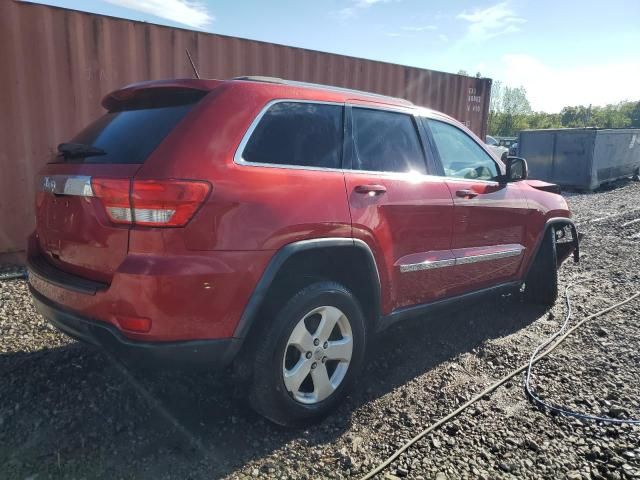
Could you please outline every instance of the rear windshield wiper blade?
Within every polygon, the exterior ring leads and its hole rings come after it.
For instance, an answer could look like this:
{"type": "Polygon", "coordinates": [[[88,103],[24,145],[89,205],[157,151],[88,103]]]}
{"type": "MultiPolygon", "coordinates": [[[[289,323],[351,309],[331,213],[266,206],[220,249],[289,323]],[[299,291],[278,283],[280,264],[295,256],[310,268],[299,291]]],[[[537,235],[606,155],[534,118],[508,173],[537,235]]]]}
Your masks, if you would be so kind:
{"type": "Polygon", "coordinates": [[[62,143],[58,145],[58,152],[65,158],[82,158],[92,156],[98,156],[105,155],[108,153],[104,150],[99,148],[84,144],[76,143],[62,143]]]}

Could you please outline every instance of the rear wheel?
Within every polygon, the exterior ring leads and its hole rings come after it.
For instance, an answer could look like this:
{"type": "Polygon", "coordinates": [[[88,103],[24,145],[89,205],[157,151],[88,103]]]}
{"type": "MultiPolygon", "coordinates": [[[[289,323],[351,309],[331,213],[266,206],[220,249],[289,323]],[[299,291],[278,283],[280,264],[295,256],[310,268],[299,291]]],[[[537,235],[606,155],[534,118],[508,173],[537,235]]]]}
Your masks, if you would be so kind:
{"type": "Polygon", "coordinates": [[[557,257],[555,235],[555,231],[552,226],[545,233],[539,250],[526,278],[524,295],[526,300],[532,303],[550,306],[554,304],[558,295],[557,257]]]}
{"type": "Polygon", "coordinates": [[[321,418],[338,405],[354,382],[362,368],[364,358],[366,339],[364,316],[356,299],[344,286],[331,282],[318,282],[303,289],[290,299],[276,315],[271,326],[256,343],[256,353],[250,390],[250,401],[255,410],[276,423],[289,426],[303,425],[321,418]]]}

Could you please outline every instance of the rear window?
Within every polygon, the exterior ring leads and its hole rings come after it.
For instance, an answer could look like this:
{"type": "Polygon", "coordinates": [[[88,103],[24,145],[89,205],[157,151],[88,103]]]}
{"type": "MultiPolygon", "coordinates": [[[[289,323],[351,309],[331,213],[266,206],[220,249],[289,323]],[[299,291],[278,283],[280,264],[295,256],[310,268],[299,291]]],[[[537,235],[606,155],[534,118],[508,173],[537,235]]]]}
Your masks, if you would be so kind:
{"type": "Polygon", "coordinates": [[[292,102],[281,102],[273,105],[263,116],[251,136],[242,154],[243,160],[254,163],[305,166],[309,167],[340,168],[341,164],[343,129],[343,107],[338,105],[292,102]]]}
{"type": "Polygon", "coordinates": [[[54,162],[93,163],[98,164],[142,164],[169,133],[193,107],[193,103],[181,105],[120,111],[107,113],[88,126],[72,139],[70,143],[85,145],[103,150],[105,154],[101,155],[81,157],[66,159],[61,155],[56,156],[54,162]]]}

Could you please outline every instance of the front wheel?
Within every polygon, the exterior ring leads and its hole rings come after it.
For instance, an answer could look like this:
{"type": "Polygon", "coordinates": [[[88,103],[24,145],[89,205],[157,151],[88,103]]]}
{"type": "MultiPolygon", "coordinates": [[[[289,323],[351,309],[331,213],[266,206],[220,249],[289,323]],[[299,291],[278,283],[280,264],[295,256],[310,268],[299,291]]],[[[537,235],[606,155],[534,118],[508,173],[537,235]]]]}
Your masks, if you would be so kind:
{"type": "Polygon", "coordinates": [[[525,299],[531,303],[540,304],[546,306],[552,306],[556,301],[558,294],[557,257],[555,235],[555,230],[551,226],[544,234],[542,243],[525,280],[525,299]]]}
{"type": "Polygon", "coordinates": [[[362,369],[366,347],[366,333],[365,320],[358,301],[348,289],[334,282],[319,282],[304,288],[291,298],[276,315],[270,326],[256,343],[256,354],[253,369],[253,380],[250,389],[250,401],[255,410],[276,423],[288,426],[299,426],[320,419],[338,405],[345,396],[362,369]]]}

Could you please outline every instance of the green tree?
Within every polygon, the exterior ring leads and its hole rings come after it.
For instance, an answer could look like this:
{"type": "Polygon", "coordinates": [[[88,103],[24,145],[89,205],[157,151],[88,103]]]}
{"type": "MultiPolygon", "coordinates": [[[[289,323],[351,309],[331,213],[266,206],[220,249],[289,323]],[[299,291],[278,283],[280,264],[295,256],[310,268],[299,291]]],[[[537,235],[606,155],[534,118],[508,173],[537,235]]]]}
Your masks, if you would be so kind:
{"type": "Polygon", "coordinates": [[[635,102],[624,102],[621,106],[620,110],[625,117],[629,119],[629,127],[640,128],[640,101],[635,102]]]}
{"type": "Polygon", "coordinates": [[[607,105],[603,107],[581,106],[569,106],[562,109],[561,114],[561,122],[563,127],[572,128],[594,127],[601,128],[624,128],[637,125],[640,126],[640,122],[635,123],[635,115],[640,116],[640,102],[621,102],[621,103],[607,105]]]}
{"type": "Polygon", "coordinates": [[[489,131],[491,135],[506,136],[515,136],[518,131],[528,126],[527,117],[533,113],[528,99],[524,87],[513,87],[503,86],[502,82],[497,81],[492,84],[489,112],[489,131]]]}
{"type": "Polygon", "coordinates": [[[640,128],[640,101],[627,101],[600,107],[591,105],[565,106],[560,113],[533,112],[524,87],[513,87],[505,86],[501,81],[494,81],[491,90],[488,124],[488,134],[496,136],[517,136],[518,132],[523,129],[578,128],[590,127],[603,128],[640,128]]]}
{"type": "Polygon", "coordinates": [[[590,126],[605,128],[624,128],[629,126],[631,122],[629,118],[624,113],[622,110],[622,104],[617,105],[608,105],[605,107],[597,107],[593,109],[592,114],[588,122],[590,126]]]}
{"type": "Polygon", "coordinates": [[[503,110],[504,115],[503,128],[506,135],[513,136],[520,130],[527,128],[527,116],[532,114],[531,106],[526,94],[526,90],[522,87],[510,88],[512,87],[505,87],[502,100],[503,110]]]}
{"type": "Polygon", "coordinates": [[[551,114],[544,112],[534,112],[527,116],[527,129],[540,129],[561,128],[562,126],[560,114],[551,114]]]}
{"type": "Polygon", "coordinates": [[[627,114],[630,119],[630,126],[633,127],[640,128],[640,101],[636,102],[628,102],[629,106],[627,110],[627,114]]]}
{"type": "Polygon", "coordinates": [[[498,135],[501,128],[501,119],[502,117],[501,112],[502,94],[503,90],[501,81],[493,81],[491,88],[488,124],[488,131],[490,135],[498,135]]]}

